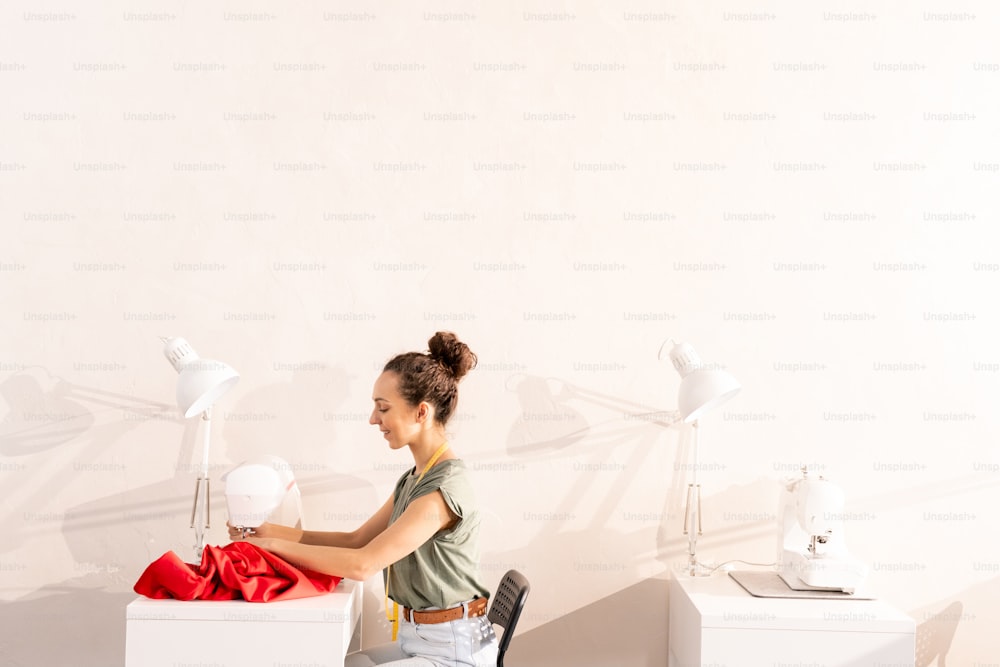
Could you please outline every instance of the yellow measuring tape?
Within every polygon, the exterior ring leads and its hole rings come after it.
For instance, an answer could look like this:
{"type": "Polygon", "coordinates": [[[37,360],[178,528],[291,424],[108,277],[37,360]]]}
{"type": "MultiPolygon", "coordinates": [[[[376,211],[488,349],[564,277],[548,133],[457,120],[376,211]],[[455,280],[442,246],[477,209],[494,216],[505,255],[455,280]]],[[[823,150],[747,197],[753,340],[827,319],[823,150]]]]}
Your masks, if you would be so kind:
{"type": "MultiPolygon", "coordinates": [[[[392,641],[396,641],[398,632],[399,604],[393,600],[391,610],[389,604],[388,591],[389,577],[391,573],[391,563],[387,568],[385,592],[386,617],[392,626],[392,641]]],[[[449,443],[446,441],[437,449],[418,477],[414,487],[419,483],[430,469],[444,453],[449,448],[449,443]]]]}

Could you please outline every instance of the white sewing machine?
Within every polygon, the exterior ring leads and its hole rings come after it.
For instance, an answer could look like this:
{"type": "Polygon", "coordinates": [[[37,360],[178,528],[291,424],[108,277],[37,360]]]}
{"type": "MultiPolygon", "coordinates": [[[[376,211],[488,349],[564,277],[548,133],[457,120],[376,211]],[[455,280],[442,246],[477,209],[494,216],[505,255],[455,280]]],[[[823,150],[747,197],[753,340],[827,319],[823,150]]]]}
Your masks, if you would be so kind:
{"type": "Polygon", "coordinates": [[[241,464],[223,476],[230,525],[243,529],[244,536],[253,534],[255,529],[267,520],[281,525],[301,527],[301,495],[288,463],[276,456],[263,456],[241,464]]]}
{"type": "Polygon", "coordinates": [[[851,556],[847,550],[843,531],[844,495],[841,488],[820,476],[813,475],[803,468],[801,477],[787,481],[782,492],[778,516],[780,527],[778,537],[778,573],[788,586],[795,590],[816,590],[852,593],[862,584],[867,575],[867,566],[851,556]]]}

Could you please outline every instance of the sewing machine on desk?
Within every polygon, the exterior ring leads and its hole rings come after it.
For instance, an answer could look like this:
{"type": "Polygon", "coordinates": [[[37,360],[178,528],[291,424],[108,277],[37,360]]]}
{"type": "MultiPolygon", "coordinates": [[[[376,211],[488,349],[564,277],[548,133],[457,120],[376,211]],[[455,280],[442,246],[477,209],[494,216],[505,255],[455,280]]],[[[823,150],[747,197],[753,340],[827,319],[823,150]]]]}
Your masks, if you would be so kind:
{"type": "Polygon", "coordinates": [[[827,591],[853,594],[863,583],[867,575],[867,567],[848,552],[844,532],[843,521],[845,501],[842,489],[821,476],[815,476],[803,467],[801,477],[785,483],[779,506],[780,528],[778,536],[778,574],[789,588],[799,591],[827,591]]]}
{"type": "Polygon", "coordinates": [[[914,665],[915,655],[915,622],[908,615],[862,590],[867,568],[847,552],[842,523],[844,498],[840,488],[803,470],[802,477],[783,483],[777,529],[778,571],[733,570],[699,578],[674,574],[669,587],[669,667],[703,667],[710,665],[749,667],[773,667],[777,665],[826,665],[832,667],[874,667],[914,665]]]}
{"type": "MultiPolygon", "coordinates": [[[[137,598],[126,607],[126,667],[179,667],[184,665],[250,667],[273,667],[280,664],[343,667],[346,654],[360,649],[360,621],[364,585],[360,582],[343,579],[332,593],[307,598],[260,603],[237,600],[190,600],[137,598]]],[[[288,464],[277,457],[267,456],[243,463],[224,476],[230,523],[243,529],[246,536],[266,520],[287,525],[298,525],[301,514],[300,496],[288,464]]]]}

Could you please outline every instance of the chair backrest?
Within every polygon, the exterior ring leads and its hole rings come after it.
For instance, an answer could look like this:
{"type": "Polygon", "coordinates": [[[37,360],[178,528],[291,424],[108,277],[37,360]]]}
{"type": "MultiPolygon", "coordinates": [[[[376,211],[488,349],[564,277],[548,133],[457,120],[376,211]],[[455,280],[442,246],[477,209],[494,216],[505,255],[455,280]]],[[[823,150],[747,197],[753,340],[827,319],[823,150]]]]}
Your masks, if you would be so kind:
{"type": "Polygon", "coordinates": [[[503,658],[510,644],[518,620],[530,589],[530,585],[526,577],[516,570],[509,570],[502,578],[494,595],[488,614],[489,622],[503,627],[503,632],[498,644],[497,667],[503,667],[503,658]]]}

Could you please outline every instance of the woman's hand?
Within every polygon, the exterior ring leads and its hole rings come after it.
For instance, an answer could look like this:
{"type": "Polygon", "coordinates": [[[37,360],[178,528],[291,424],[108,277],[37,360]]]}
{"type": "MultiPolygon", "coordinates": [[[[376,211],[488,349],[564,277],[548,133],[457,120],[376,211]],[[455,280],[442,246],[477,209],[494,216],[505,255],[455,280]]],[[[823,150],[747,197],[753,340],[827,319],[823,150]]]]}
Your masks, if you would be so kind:
{"type": "Polygon", "coordinates": [[[254,536],[249,536],[243,540],[242,540],[266,551],[273,551],[275,543],[279,541],[273,538],[264,537],[262,538],[254,536]]]}
{"type": "Polygon", "coordinates": [[[251,537],[262,538],[268,538],[284,540],[295,542],[301,541],[303,534],[302,529],[285,526],[278,524],[266,522],[255,528],[247,528],[245,531],[233,526],[227,521],[229,536],[232,541],[242,541],[251,537]]]}
{"type": "Polygon", "coordinates": [[[266,522],[255,528],[243,528],[233,526],[227,521],[229,535],[230,541],[240,541],[245,540],[251,537],[262,538],[268,537],[274,532],[272,525],[266,522]]]}

